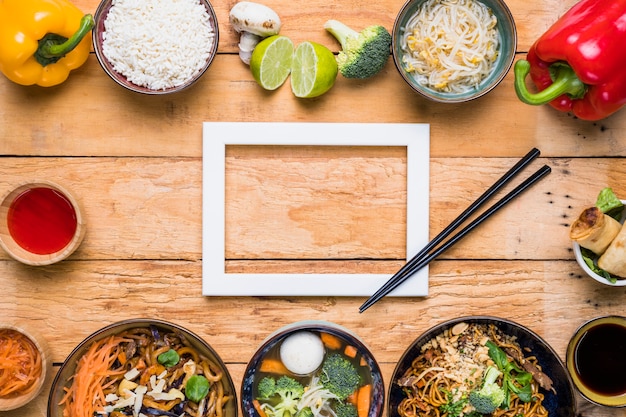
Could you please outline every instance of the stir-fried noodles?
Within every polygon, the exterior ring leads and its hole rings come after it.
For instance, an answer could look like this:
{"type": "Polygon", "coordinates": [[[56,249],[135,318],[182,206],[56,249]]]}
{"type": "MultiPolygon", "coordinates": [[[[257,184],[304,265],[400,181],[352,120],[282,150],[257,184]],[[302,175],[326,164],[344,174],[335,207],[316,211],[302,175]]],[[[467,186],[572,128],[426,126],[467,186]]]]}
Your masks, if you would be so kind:
{"type": "Polygon", "coordinates": [[[106,416],[112,417],[135,416],[159,416],[180,415],[200,417],[221,417],[226,404],[230,399],[222,369],[215,363],[203,355],[187,341],[183,334],[161,332],[156,327],[131,329],[95,342],[79,360],[70,386],[65,388],[66,393],[61,402],[64,417],[83,417],[106,416]]]}
{"type": "Polygon", "coordinates": [[[508,363],[509,368],[518,369],[505,376],[506,371],[502,371],[496,382],[504,389],[506,385],[504,378],[515,385],[506,393],[506,400],[502,401],[490,415],[500,417],[508,416],[525,417],[548,417],[548,412],[543,405],[544,395],[540,387],[544,390],[552,390],[552,382],[548,376],[543,373],[535,357],[526,355],[514,338],[503,334],[493,325],[471,324],[462,323],[434,338],[422,347],[419,355],[413,360],[410,368],[400,377],[394,383],[402,387],[405,396],[397,407],[400,417],[437,417],[445,415],[465,416],[476,415],[476,410],[470,399],[472,390],[479,390],[483,382],[483,377],[487,368],[497,366],[500,359],[508,363]],[[527,380],[527,394],[521,394],[524,390],[515,378],[519,376],[519,381],[525,380],[520,376],[525,376],[527,380]],[[493,360],[492,346],[498,346],[493,350],[501,353],[501,357],[493,360]],[[519,395],[513,390],[519,390],[519,395]]]}
{"type": "Polygon", "coordinates": [[[498,56],[500,40],[497,25],[497,19],[489,8],[477,0],[429,0],[422,5],[407,23],[401,40],[403,66],[406,71],[413,74],[420,84],[438,91],[457,93],[463,93],[478,86],[490,73],[498,56]]]}

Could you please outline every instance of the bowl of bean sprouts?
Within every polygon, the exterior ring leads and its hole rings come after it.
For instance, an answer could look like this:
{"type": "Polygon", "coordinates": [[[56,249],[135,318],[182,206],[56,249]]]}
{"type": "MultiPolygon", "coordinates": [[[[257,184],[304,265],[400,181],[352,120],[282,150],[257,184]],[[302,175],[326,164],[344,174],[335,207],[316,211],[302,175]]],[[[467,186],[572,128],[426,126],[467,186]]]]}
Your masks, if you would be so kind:
{"type": "Polygon", "coordinates": [[[495,89],[509,71],[514,61],[517,42],[517,33],[513,16],[503,0],[407,0],[397,15],[392,32],[392,53],[395,65],[403,79],[415,92],[432,101],[446,103],[460,103],[476,99],[495,89]]]}

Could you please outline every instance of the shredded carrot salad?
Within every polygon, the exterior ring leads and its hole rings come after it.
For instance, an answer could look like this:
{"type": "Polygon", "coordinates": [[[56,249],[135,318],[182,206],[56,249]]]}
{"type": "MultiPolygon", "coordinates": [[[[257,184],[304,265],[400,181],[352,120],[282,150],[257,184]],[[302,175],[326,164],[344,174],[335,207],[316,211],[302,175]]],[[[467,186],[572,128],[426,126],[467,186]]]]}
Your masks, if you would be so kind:
{"type": "Polygon", "coordinates": [[[0,398],[11,398],[28,393],[35,389],[37,385],[36,383],[42,372],[42,359],[34,343],[25,335],[18,331],[10,329],[0,329],[0,398]]]}
{"type": "Polygon", "coordinates": [[[104,390],[107,386],[106,379],[110,385],[116,381],[110,377],[126,373],[123,369],[111,369],[118,356],[119,343],[126,339],[116,336],[112,336],[96,342],[90,346],[89,350],[80,358],[73,378],[73,382],[69,388],[65,388],[66,393],[60,403],[66,405],[63,410],[63,417],[93,417],[98,412],[103,410],[106,404],[104,390]]]}

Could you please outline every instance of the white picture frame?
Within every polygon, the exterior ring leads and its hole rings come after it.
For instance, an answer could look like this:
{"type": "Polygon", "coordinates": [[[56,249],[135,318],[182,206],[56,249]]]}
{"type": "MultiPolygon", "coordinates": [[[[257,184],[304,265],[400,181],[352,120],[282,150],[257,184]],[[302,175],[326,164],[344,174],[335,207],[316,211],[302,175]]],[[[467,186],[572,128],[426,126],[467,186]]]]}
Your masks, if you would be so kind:
{"type": "MultiPolygon", "coordinates": [[[[202,294],[206,296],[369,296],[390,278],[391,274],[284,274],[226,273],[225,268],[225,169],[226,147],[230,145],[361,146],[391,146],[406,147],[407,159],[407,228],[406,232],[407,258],[411,257],[428,243],[429,204],[430,129],[428,124],[398,123],[306,123],[234,122],[204,122],[203,127],[203,190],[202,294]]],[[[393,291],[389,296],[428,296],[428,267],[425,267],[393,291]]]]}

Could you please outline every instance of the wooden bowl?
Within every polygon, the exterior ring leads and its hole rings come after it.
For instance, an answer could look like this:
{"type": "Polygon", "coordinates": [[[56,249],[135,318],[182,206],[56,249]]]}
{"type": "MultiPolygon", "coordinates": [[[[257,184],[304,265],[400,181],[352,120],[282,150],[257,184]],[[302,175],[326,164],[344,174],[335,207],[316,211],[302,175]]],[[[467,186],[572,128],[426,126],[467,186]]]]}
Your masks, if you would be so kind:
{"type": "Polygon", "coordinates": [[[0,412],[16,409],[25,405],[38,396],[42,389],[49,370],[50,362],[50,354],[48,346],[45,340],[37,334],[31,330],[27,330],[21,326],[0,323],[0,333],[7,331],[14,331],[24,335],[34,344],[41,359],[41,372],[35,382],[31,385],[27,391],[20,395],[12,396],[0,397],[0,412]]]}
{"type": "Polygon", "coordinates": [[[626,395],[623,374],[619,371],[623,369],[624,339],[626,332],[626,316],[608,315],[591,319],[582,324],[575,332],[568,344],[566,352],[566,365],[574,384],[582,396],[592,403],[607,407],[622,408],[626,407],[626,395]]]}
{"type": "MultiPolygon", "coordinates": [[[[77,249],[81,243],[86,229],[79,204],[72,194],[58,184],[44,180],[38,180],[19,185],[4,196],[0,204],[0,246],[13,258],[25,264],[32,265],[49,265],[65,259],[77,249]],[[48,224],[54,223],[59,220],[55,215],[59,213],[55,208],[61,206],[65,211],[64,216],[72,215],[72,221],[75,221],[75,231],[60,243],[55,242],[55,246],[50,246],[47,251],[42,247],[35,248],[24,243],[23,238],[15,234],[15,228],[11,228],[9,219],[17,211],[15,203],[18,198],[24,198],[25,195],[34,190],[44,190],[49,195],[54,195],[55,201],[44,201],[46,205],[40,204],[43,200],[34,200],[33,207],[37,207],[37,213],[29,211],[29,216],[34,216],[43,223],[48,224]],[[67,205],[71,205],[72,213],[68,209],[67,205]]],[[[47,239],[44,228],[36,230],[37,236],[31,235],[30,238],[40,241],[47,239]]]]}

